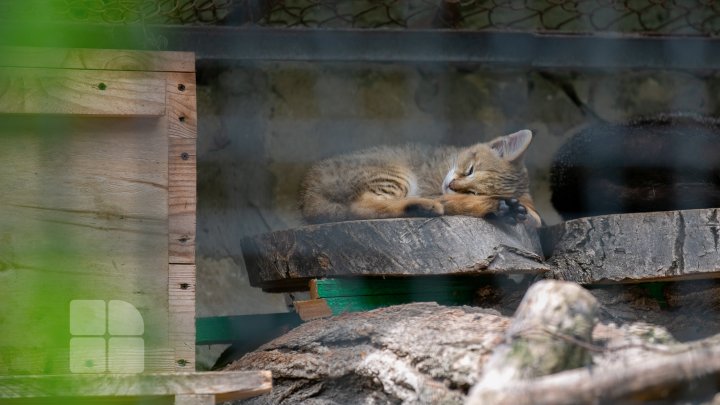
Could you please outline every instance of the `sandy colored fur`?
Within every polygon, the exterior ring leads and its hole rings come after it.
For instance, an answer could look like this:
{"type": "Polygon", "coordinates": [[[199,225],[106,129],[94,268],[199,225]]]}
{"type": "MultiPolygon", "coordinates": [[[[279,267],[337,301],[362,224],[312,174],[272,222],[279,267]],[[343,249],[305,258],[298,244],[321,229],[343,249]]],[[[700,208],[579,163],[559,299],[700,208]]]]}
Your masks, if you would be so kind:
{"type": "Polygon", "coordinates": [[[378,147],[335,157],[317,163],[310,170],[303,181],[300,207],[305,219],[312,223],[357,219],[389,218],[394,217],[448,215],[467,215],[483,217],[497,210],[499,200],[512,197],[520,199],[530,212],[530,222],[539,226],[540,219],[535,210],[529,193],[527,171],[521,161],[509,161],[502,158],[487,145],[481,143],[466,148],[414,145],[378,147]],[[446,177],[454,169],[452,187],[449,191],[446,177]],[[474,172],[470,177],[462,174],[471,163],[474,167],[474,172]]]}

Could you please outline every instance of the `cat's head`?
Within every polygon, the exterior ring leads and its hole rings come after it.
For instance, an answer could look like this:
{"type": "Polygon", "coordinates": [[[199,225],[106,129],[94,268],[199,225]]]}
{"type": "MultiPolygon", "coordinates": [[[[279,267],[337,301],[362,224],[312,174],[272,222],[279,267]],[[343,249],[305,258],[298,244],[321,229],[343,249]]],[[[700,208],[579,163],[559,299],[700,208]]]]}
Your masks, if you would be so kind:
{"type": "Polygon", "coordinates": [[[443,194],[458,193],[506,197],[516,197],[528,192],[528,176],[523,160],[524,155],[532,139],[532,133],[528,130],[522,130],[515,133],[497,138],[485,143],[480,143],[466,148],[460,151],[453,166],[447,174],[443,183],[443,194]]]}

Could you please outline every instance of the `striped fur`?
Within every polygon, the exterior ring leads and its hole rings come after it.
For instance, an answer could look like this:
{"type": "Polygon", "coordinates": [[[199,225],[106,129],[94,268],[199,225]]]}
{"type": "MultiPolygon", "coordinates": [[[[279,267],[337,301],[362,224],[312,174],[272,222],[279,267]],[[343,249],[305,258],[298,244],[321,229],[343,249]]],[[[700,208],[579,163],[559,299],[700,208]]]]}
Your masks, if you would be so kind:
{"type": "Polygon", "coordinates": [[[530,141],[531,135],[529,131],[520,132],[465,148],[447,147],[432,147],[414,144],[397,147],[378,147],[335,157],[319,162],[310,169],[303,182],[300,208],[305,219],[312,223],[328,222],[344,220],[401,217],[413,216],[458,215],[484,216],[495,211],[500,199],[513,197],[521,199],[529,210],[532,225],[540,225],[540,219],[534,208],[530,197],[527,171],[522,161],[522,156],[530,141]]]}

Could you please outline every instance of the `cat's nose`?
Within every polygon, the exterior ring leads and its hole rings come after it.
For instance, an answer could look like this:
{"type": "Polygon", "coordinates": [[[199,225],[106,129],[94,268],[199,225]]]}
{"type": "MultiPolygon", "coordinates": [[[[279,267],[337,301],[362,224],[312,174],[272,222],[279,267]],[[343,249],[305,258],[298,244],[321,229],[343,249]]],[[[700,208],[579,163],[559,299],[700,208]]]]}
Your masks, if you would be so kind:
{"type": "Polygon", "coordinates": [[[448,188],[453,191],[458,191],[457,188],[456,180],[453,180],[448,184],[448,188]]]}

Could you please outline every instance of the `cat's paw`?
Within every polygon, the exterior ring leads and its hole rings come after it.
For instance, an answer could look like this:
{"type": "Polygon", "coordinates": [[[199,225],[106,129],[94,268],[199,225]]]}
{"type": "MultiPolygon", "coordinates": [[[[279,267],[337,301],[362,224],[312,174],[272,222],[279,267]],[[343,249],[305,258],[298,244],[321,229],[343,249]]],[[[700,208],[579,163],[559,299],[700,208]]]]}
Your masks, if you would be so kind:
{"type": "Polygon", "coordinates": [[[404,208],[404,214],[409,217],[424,217],[439,216],[444,214],[444,209],[443,205],[439,202],[431,200],[420,200],[407,203],[404,208]]]}
{"type": "Polygon", "coordinates": [[[504,199],[499,200],[496,215],[501,218],[507,223],[513,225],[524,222],[528,219],[528,213],[527,208],[523,205],[515,198],[504,199]]]}

